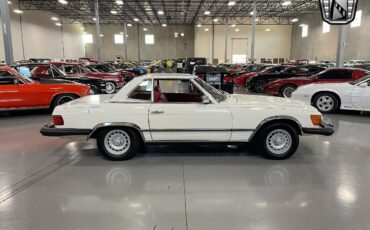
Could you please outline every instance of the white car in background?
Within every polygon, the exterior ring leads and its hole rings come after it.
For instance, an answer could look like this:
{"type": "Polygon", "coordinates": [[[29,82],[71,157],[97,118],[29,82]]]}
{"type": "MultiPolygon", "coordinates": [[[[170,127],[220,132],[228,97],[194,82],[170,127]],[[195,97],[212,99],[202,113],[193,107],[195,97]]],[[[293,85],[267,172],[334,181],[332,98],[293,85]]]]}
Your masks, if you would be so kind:
{"type": "Polygon", "coordinates": [[[255,142],[261,154],[269,159],[286,159],[295,153],[299,143],[299,135],[308,134],[330,135],[334,132],[332,126],[323,121],[321,113],[311,106],[300,102],[282,98],[247,95],[231,95],[221,92],[195,76],[184,74],[153,74],[135,78],[127,84],[116,95],[97,95],[85,97],[57,107],[53,113],[53,123],[42,128],[41,133],[46,136],[68,136],[83,135],[87,138],[96,138],[99,150],[107,158],[113,160],[127,160],[134,156],[145,143],[176,143],[180,142],[201,143],[238,143],[255,142]]]}
{"type": "Polygon", "coordinates": [[[303,101],[307,104],[311,104],[318,109],[321,113],[334,113],[340,109],[345,110],[370,111],[370,75],[363,78],[350,82],[346,83],[335,83],[313,84],[307,85],[300,87],[292,93],[291,99],[303,101]]]}

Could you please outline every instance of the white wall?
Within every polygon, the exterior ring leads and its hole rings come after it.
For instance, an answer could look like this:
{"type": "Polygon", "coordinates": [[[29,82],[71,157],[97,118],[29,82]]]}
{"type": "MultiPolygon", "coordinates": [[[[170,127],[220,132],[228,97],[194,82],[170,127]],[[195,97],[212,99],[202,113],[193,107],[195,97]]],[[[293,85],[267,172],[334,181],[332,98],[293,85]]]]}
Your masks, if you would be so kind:
{"type": "MultiPolygon", "coordinates": [[[[74,59],[85,56],[84,46],[82,38],[83,32],[81,29],[82,25],[80,24],[67,24],[63,25],[64,58],[63,55],[62,34],[61,27],[55,26],[55,22],[51,20],[52,14],[42,11],[24,11],[22,15],[22,23],[20,23],[20,15],[14,13],[12,8],[10,6],[11,27],[14,57],[15,61],[32,58],[74,59]],[[24,54],[23,51],[22,46],[21,25],[23,30],[23,36],[24,54]]],[[[2,34],[0,37],[0,60],[4,60],[5,57],[2,34]]]]}
{"type": "MultiPolygon", "coordinates": [[[[291,37],[292,25],[257,25],[256,30],[256,35],[255,58],[259,63],[262,57],[271,59],[276,58],[281,58],[290,59],[291,47],[291,37]],[[268,33],[264,30],[268,28],[272,29],[268,33]]],[[[211,62],[212,56],[212,25],[207,26],[203,25],[201,28],[195,27],[195,56],[202,57],[206,57],[210,63],[211,62]],[[205,27],[210,30],[205,31],[205,27]]],[[[232,58],[232,42],[233,38],[244,38],[248,39],[248,46],[247,51],[243,52],[247,53],[247,57],[250,58],[251,52],[251,39],[252,27],[249,25],[239,25],[234,27],[229,26],[227,52],[227,62],[231,62],[232,58]],[[238,27],[239,32],[234,31],[238,27]]],[[[215,25],[215,51],[214,58],[218,59],[219,63],[224,62],[225,38],[225,25],[215,25]]]]}

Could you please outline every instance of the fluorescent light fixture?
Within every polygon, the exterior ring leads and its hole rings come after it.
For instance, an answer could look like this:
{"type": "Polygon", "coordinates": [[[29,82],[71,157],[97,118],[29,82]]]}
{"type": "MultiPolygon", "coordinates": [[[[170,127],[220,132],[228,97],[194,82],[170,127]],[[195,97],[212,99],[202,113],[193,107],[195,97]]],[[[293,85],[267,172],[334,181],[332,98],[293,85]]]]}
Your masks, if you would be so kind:
{"type": "Polygon", "coordinates": [[[166,27],[168,25],[164,23],[163,22],[162,27],[166,27]]]}
{"type": "Polygon", "coordinates": [[[272,29],[268,28],[264,30],[267,32],[272,31],[270,30],[272,29]]]}
{"type": "Polygon", "coordinates": [[[180,37],[184,37],[184,33],[179,34],[182,36],[180,37]]]}
{"type": "Polygon", "coordinates": [[[10,1],[8,1],[8,4],[12,4],[12,2],[10,1]]]}
{"type": "Polygon", "coordinates": [[[197,24],[197,27],[200,28],[202,26],[199,22],[199,24],[197,24]]]}
{"type": "Polygon", "coordinates": [[[128,23],[127,26],[130,27],[133,25],[130,23],[128,23]]]}
{"type": "Polygon", "coordinates": [[[207,28],[205,28],[204,31],[206,31],[206,32],[210,30],[207,28]]]}
{"type": "Polygon", "coordinates": [[[62,24],[60,23],[55,23],[56,26],[62,26],[62,24]]]}
{"type": "Polygon", "coordinates": [[[234,1],[229,1],[228,4],[228,6],[233,6],[237,3],[234,1]]]}
{"type": "Polygon", "coordinates": [[[143,28],[143,31],[147,31],[148,29],[147,28],[143,28]]]}
{"type": "Polygon", "coordinates": [[[282,6],[288,6],[292,4],[292,2],[288,0],[286,2],[285,0],[282,4],[282,6]]]}
{"type": "Polygon", "coordinates": [[[218,19],[216,18],[212,20],[214,21],[212,22],[218,22],[218,19]]]}
{"type": "Polygon", "coordinates": [[[292,21],[290,22],[294,22],[292,23],[297,22],[300,20],[298,18],[294,18],[290,20],[292,21]]]}
{"type": "Polygon", "coordinates": [[[257,18],[254,20],[257,22],[260,20],[257,18]]]}
{"type": "Polygon", "coordinates": [[[94,16],[93,21],[96,21],[96,18],[94,16]]]}
{"type": "Polygon", "coordinates": [[[301,24],[298,26],[303,27],[307,24],[301,24]]]}
{"type": "Polygon", "coordinates": [[[104,35],[102,34],[100,34],[100,37],[104,37],[104,35]]]}
{"type": "Polygon", "coordinates": [[[210,11],[206,11],[205,10],[204,15],[210,15],[210,11]]]}
{"type": "Polygon", "coordinates": [[[69,3],[65,0],[58,0],[59,3],[63,4],[67,4],[69,3]]]}
{"type": "Polygon", "coordinates": [[[165,13],[161,10],[159,10],[158,13],[158,15],[163,15],[165,13]]]}
{"type": "Polygon", "coordinates": [[[14,9],[13,12],[18,14],[22,14],[23,12],[23,11],[18,9],[14,9]]]}
{"type": "Polygon", "coordinates": [[[241,30],[237,28],[236,30],[235,28],[235,32],[239,32],[241,30]]]}
{"type": "Polygon", "coordinates": [[[56,21],[60,20],[56,17],[51,17],[51,20],[56,21]]]}
{"type": "Polygon", "coordinates": [[[110,10],[111,14],[116,15],[118,12],[115,10],[111,10],[111,12],[110,10]]]}
{"type": "Polygon", "coordinates": [[[174,34],[175,39],[176,38],[178,37],[178,33],[176,31],[174,34]]]}
{"type": "Polygon", "coordinates": [[[138,18],[134,18],[134,21],[137,22],[140,20],[138,18]]]}
{"type": "Polygon", "coordinates": [[[116,3],[118,5],[123,5],[124,4],[122,0],[117,0],[116,3]]]}
{"type": "Polygon", "coordinates": [[[232,24],[231,27],[236,27],[236,24],[232,24]]]}
{"type": "Polygon", "coordinates": [[[250,11],[250,15],[254,15],[254,14],[253,10],[251,13],[250,11]]]}

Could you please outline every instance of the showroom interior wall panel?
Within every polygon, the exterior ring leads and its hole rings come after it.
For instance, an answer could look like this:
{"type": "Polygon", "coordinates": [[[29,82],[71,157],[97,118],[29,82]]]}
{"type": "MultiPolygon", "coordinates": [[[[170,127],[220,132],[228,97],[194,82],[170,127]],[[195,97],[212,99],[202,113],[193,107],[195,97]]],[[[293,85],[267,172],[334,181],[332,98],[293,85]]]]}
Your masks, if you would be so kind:
{"type": "MultiPolygon", "coordinates": [[[[53,15],[48,12],[40,11],[24,11],[22,15],[23,42],[24,46],[24,55],[26,59],[36,57],[62,59],[63,55],[62,36],[60,27],[55,26],[55,22],[50,19],[53,15]]],[[[84,56],[84,46],[82,40],[83,31],[80,29],[82,25],[77,23],[75,24],[71,24],[63,25],[63,37],[65,53],[65,58],[76,58],[84,56]]],[[[13,47],[15,61],[23,59],[22,39],[21,32],[20,15],[14,13],[12,7],[10,7],[11,24],[13,47]]],[[[0,52],[0,60],[4,60],[4,55],[3,39],[1,35],[0,52]]]]}
{"type": "MultiPolygon", "coordinates": [[[[255,58],[259,63],[262,57],[271,59],[276,58],[282,58],[289,59],[291,52],[291,30],[292,26],[288,25],[257,25],[256,32],[256,37],[255,58]],[[271,31],[264,31],[269,28],[271,31]]],[[[212,25],[204,25],[201,27],[195,27],[195,55],[200,57],[206,57],[209,62],[211,62],[212,54],[212,25]],[[204,30],[208,27],[208,31],[204,30]]],[[[232,61],[233,47],[233,39],[239,38],[244,39],[247,43],[247,47],[246,51],[237,51],[241,54],[242,53],[247,54],[247,58],[250,58],[251,50],[250,44],[251,40],[252,27],[249,25],[238,25],[234,27],[231,27],[232,22],[230,22],[229,26],[227,50],[227,58],[230,62],[232,61]],[[235,29],[239,29],[239,31],[235,31],[235,29]]],[[[225,25],[215,25],[215,36],[214,40],[215,44],[214,57],[218,59],[219,63],[224,62],[225,38],[225,25]]],[[[236,52],[235,48],[233,52],[236,52]]]]}
{"type": "MultiPolygon", "coordinates": [[[[319,12],[311,14],[307,14],[299,17],[299,22],[293,26],[292,39],[292,58],[295,59],[324,60],[328,60],[335,61],[336,57],[336,50],[338,38],[338,26],[330,25],[330,33],[323,33],[322,28],[323,24],[321,16],[319,12]],[[306,23],[309,27],[308,36],[302,39],[302,28],[298,25],[306,23]]],[[[363,59],[367,60],[370,59],[370,49],[368,43],[368,39],[370,36],[370,1],[359,1],[357,10],[362,10],[362,15],[361,26],[353,28],[348,24],[348,29],[345,53],[345,60],[358,59],[363,59]]]]}
{"type": "MultiPolygon", "coordinates": [[[[147,31],[143,31],[144,26],[139,26],[140,54],[140,60],[151,60],[173,58],[179,58],[183,57],[194,56],[194,30],[193,26],[169,26],[165,27],[159,26],[147,26],[147,31]],[[145,34],[153,34],[155,39],[155,43],[151,45],[149,44],[145,44],[145,34]],[[175,32],[178,32],[178,38],[173,37],[175,32]],[[181,33],[185,33],[185,37],[181,37],[181,33]]],[[[118,54],[124,56],[124,44],[114,44],[114,35],[123,32],[123,25],[101,25],[101,32],[104,36],[101,38],[102,44],[102,55],[104,60],[114,60],[118,54]]],[[[138,39],[137,25],[127,28],[128,32],[127,43],[128,41],[128,60],[138,60],[138,39]]],[[[86,52],[88,56],[96,58],[96,45],[95,42],[92,44],[86,44],[86,52]]],[[[85,25],[86,31],[89,33],[93,34],[95,41],[95,25],[85,25]]]]}

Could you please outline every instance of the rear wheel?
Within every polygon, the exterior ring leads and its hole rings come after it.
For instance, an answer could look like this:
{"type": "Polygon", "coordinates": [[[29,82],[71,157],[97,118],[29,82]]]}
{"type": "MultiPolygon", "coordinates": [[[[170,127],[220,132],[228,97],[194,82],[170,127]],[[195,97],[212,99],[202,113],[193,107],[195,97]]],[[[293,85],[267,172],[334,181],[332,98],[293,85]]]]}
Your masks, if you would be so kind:
{"type": "Polygon", "coordinates": [[[255,82],[254,91],[258,93],[263,93],[264,91],[264,86],[265,86],[267,82],[264,80],[258,80],[255,82]]]}
{"type": "Polygon", "coordinates": [[[339,102],[338,98],[334,95],[330,93],[320,93],[314,98],[313,103],[314,105],[320,112],[325,113],[333,113],[337,111],[339,107],[339,102]]]}
{"type": "Polygon", "coordinates": [[[297,86],[293,85],[286,85],[282,87],[280,91],[281,96],[286,97],[284,98],[289,98],[291,97],[293,92],[297,89],[297,86]]]}
{"type": "Polygon", "coordinates": [[[77,95],[69,94],[61,94],[63,95],[59,95],[54,98],[52,102],[51,107],[52,110],[57,106],[61,105],[74,100],[79,97],[75,96],[77,95]]]}
{"type": "Polygon", "coordinates": [[[290,125],[286,124],[271,124],[264,128],[259,134],[257,138],[257,146],[258,150],[262,156],[269,159],[280,160],[288,159],[295,153],[299,143],[299,137],[296,129],[290,125]]]}
{"type": "Polygon", "coordinates": [[[90,95],[94,95],[98,94],[98,90],[97,87],[96,87],[92,85],[90,85],[90,95]]]}
{"type": "Polygon", "coordinates": [[[140,141],[139,137],[137,137],[136,133],[129,129],[121,128],[112,128],[103,130],[98,134],[97,139],[97,145],[99,150],[107,159],[117,161],[127,160],[130,159],[137,154],[140,146],[140,141]]]}
{"type": "Polygon", "coordinates": [[[106,85],[106,93],[111,94],[115,92],[116,88],[116,87],[115,83],[111,82],[107,82],[106,85]]]}

